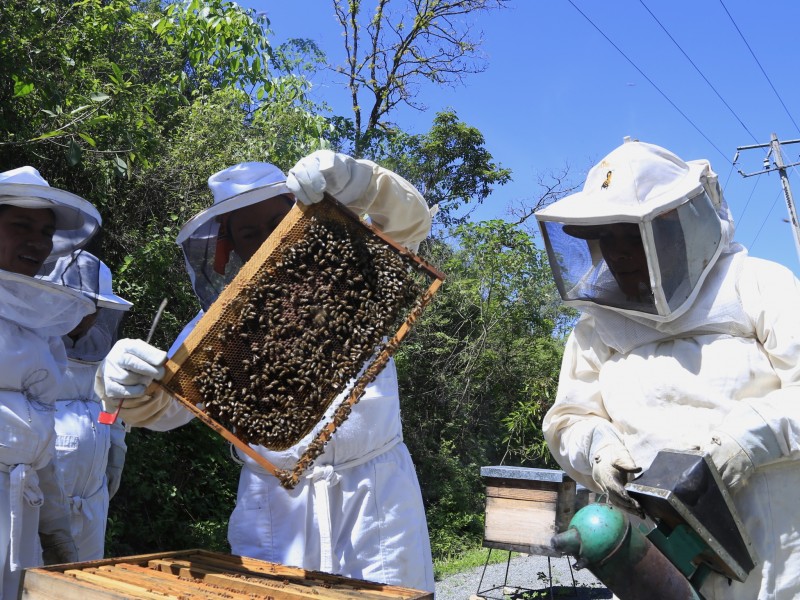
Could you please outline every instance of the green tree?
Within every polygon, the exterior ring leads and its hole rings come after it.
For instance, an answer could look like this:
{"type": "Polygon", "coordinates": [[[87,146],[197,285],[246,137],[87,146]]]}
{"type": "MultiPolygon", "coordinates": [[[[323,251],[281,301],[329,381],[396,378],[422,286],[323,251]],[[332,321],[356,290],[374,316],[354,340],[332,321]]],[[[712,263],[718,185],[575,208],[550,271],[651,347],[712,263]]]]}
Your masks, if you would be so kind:
{"type": "Polygon", "coordinates": [[[494,162],[493,156],[485,146],[485,138],[479,130],[459,120],[457,114],[450,109],[436,114],[429,133],[412,135],[398,131],[374,136],[367,152],[375,160],[401,174],[418,188],[430,206],[438,206],[437,223],[444,227],[466,222],[475,206],[485,201],[495,189],[511,180],[511,171],[494,162]],[[459,212],[465,207],[469,207],[467,211],[459,212]]]}
{"type": "Polygon", "coordinates": [[[157,341],[172,337],[194,303],[186,285],[179,253],[173,243],[180,223],[209,202],[204,183],[210,174],[234,160],[273,158],[284,167],[320,144],[332,131],[306,99],[307,83],[303,77],[283,70],[290,62],[268,44],[267,19],[228,0],[193,0],[163,4],[155,0],[34,0],[0,5],[0,165],[5,169],[27,164],[35,165],[51,183],[93,200],[104,219],[104,230],[91,247],[113,267],[122,290],[137,304],[128,322],[129,332],[148,331],[150,317],[164,296],[172,298],[157,341]]]}
{"type": "MultiPolygon", "coordinates": [[[[105,219],[102,235],[90,247],[113,268],[117,291],[135,304],[123,328],[129,337],[144,337],[161,298],[169,298],[168,308],[152,340],[165,349],[198,309],[174,241],[181,223],[211,201],[204,182],[212,172],[239,161],[272,159],[285,168],[335,134],[306,98],[307,84],[302,75],[283,70],[291,61],[269,46],[266,19],[227,0],[194,0],[162,4],[156,0],[35,0],[0,3],[0,170],[30,164],[37,167],[51,184],[90,198],[105,219]]],[[[225,528],[235,494],[237,467],[229,458],[227,444],[200,423],[161,435],[135,429],[128,436],[129,451],[122,489],[111,504],[108,552],[144,552],[191,546],[225,548],[225,528]]]]}
{"type": "MultiPolygon", "coordinates": [[[[415,104],[416,85],[425,81],[453,85],[482,67],[467,18],[504,5],[506,0],[378,1],[370,17],[359,2],[333,1],[346,35],[348,80],[353,101],[353,118],[320,116],[327,110],[308,101],[307,73],[320,65],[319,51],[311,41],[294,40],[277,49],[270,45],[267,19],[228,0],[193,0],[162,3],[158,0],[13,0],[0,4],[0,170],[31,163],[53,184],[94,201],[104,218],[103,234],[90,247],[112,267],[118,292],[136,304],[123,329],[129,337],[144,337],[162,297],[170,299],[152,342],[165,349],[198,309],[175,240],[181,224],[211,201],[205,181],[214,171],[244,160],[269,160],[285,170],[306,153],[323,146],[354,150],[403,174],[439,206],[442,225],[461,223],[449,239],[444,234],[426,243],[425,252],[449,277],[439,296],[398,354],[406,437],[420,473],[436,553],[453,553],[478,536],[481,516],[479,466],[506,460],[539,466],[546,465],[538,422],[552,395],[560,348],[557,332],[565,319],[557,307],[543,257],[528,234],[500,221],[471,225],[460,211],[486,199],[494,188],[508,181],[511,173],[495,162],[478,130],[460,121],[452,110],[437,114],[428,134],[405,135],[388,120],[399,103],[415,104]]],[[[225,528],[233,503],[238,468],[229,458],[227,444],[200,423],[163,434],[134,430],[129,435],[129,455],[122,486],[110,509],[109,553],[124,554],[198,546],[226,550],[225,528]]]]}
{"type": "Polygon", "coordinates": [[[439,557],[458,552],[480,540],[483,509],[479,473],[481,466],[498,463],[511,457],[517,465],[552,466],[544,449],[539,421],[525,416],[541,414],[550,404],[557,380],[562,344],[551,334],[565,317],[560,310],[545,257],[534,245],[532,236],[501,220],[458,226],[452,245],[432,240],[425,252],[447,273],[447,279],[436,299],[398,354],[405,438],[417,466],[426,503],[434,551],[439,557]],[[511,416],[523,410],[527,413],[508,421],[511,416]],[[525,419],[524,432],[517,426],[525,419]]]}

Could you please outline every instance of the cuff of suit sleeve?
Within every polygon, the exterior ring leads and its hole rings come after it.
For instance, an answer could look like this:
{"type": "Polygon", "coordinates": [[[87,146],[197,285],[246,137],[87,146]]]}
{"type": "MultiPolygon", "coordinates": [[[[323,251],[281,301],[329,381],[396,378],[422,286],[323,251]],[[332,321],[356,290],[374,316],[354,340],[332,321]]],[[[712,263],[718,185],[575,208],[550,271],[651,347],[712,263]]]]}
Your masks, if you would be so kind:
{"type": "Polygon", "coordinates": [[[625,447],[624,443],[616,429],[609,422],[600,422],[592,429],[587,446],[587,457],[589,465],[594,464],[594,457],[599,451],[608,446],[620,446],[625,447]]]}
{"type": "Polygon", "coordinates": [[[167,390],[160,388],[154,394],[137,399],[130,403],[126,400],[123,404],[120,413],[120,418],[127,424],[136,427],[145,427],[157,421],[161,415],[175,400],[167,390]]]}
{"type": "Polygon", "coordinates": [[[717,429],[729,435],[740,445],[756,468],[760,466],[774,462],[782,458],[783,453],[773,430],[762,416],[751,405],[744,403],[740,403],[726,416],[722,423],[717,429]]]}
{"type": "Polygon", "coordinates": [[[163,388],[159,388],[155,393],[135,398],[122,399],[101,397],[103,407],[106,412],[115,413],[120,402],[121,406],[118,417],[124,422],[126,429],[133,427],[145,427],[157,421],[161,415],[172,403],[174,399],[170,393],[163,388]]]}

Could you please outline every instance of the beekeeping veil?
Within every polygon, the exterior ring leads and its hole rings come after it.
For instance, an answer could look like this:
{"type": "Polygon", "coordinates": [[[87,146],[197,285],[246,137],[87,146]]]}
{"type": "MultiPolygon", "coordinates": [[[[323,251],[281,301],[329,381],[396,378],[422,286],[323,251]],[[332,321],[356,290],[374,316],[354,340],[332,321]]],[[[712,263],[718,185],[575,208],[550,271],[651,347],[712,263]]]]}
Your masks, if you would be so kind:
{"type": "Polygon", "coordinates": [[[112,275],[107,265],[87,251],[79,250],[58,259],[49,273],[41,278],[77,291],[96,304],[96,319],[90,329],[76,339],[63,335],[68,358],[87,362],[98,362],[106,356],[118,338],[121,320],[132,304],[114,293],[112,287],[112,275]]]}
{"type": "Polygon", "coordinates": [[[646,321],[669,322],[681,315],[691,306],[704,280],[722,252],[728,251],[733,235],[733,223],[714,173],[707,161],[684,161],[665,149],[655,145],[628,140],[589,170],[583,190],[554,203],[536,213],[558,289],[565,304],[584,308],[598,306],[646,321]],[[601,250],[601,236],[622,222],[638,233],[648,270],[637,294],[624,293],[601,250]]]}
{"type": "Polygon", "coordinates": [[[49,260],[65,255],[82,246],[96,233],[101,223],[101,217],[93,205],[79,196],[57,188],[51,187],[35,168],[28,166],[18,168],[0,173],[0,204],[5,204],[34,209],[49,209],[54,213],[56,230],[53,237],[53,247],[49,260]]]}
{"type": "Polygon", "coordinates": [[[233,211],[281,195],[291,195],[286,185],[286,177],[281,170],[269,163],[248,162],[235,165],[214,174],[207,181],[214,198],[214,205],[196,215],[185,224],[179,233],[176,242],[183,250],[186,266],[195,292],[203,309],[207,310],[225,287],[235,277],[243,262],[233,251],[226,225],[227,215],[233,211]]]}

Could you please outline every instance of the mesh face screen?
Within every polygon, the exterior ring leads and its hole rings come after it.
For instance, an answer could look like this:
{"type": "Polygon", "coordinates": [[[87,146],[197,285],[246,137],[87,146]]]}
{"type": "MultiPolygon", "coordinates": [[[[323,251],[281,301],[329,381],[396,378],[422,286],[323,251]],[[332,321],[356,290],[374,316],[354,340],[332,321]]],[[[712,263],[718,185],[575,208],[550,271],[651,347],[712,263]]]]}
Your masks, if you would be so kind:
{"type": "MultiPolygon", "coordinates": [[[[401,253],[348,213],[327,201],[302,209],[295,208],[213,304],[172,360],[179,368],[170,369],[162,384],[174,393],[196,404],[202,402],[206,413],[242,441],[275,450],[290,448],[308,434],[321,419],[333,401],[364,368],[413,311],[420,312],[432,277],[410,253],[401,253]]],[[[337,411],[336,421],[346,420],[349,410],[337,411]]],[[[317,442],[313,451],[321,454],[323,442],[317,442]]]]}

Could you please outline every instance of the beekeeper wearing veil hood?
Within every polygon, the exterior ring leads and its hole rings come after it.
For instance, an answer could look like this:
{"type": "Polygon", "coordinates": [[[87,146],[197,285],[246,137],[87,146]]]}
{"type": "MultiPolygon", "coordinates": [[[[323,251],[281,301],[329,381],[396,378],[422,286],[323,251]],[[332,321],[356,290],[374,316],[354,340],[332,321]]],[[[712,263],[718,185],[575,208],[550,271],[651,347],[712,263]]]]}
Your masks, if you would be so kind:
{"type": "MultiPolygon", "coordinates": [[[[409,451],[403,442],[395,364],[391,360],[372,383],[316,460],[308,476],[290,491],[281,487],[278,480],[244,454],[236,507],[230,519],[228,539],[235,554],[368,580],[432,591],[434,587],[429,539],[419,485],[409,451]]],[[[368,212],[372,223],[396,241],[415,251],[431,229],[431,213],[423,197],[408,181],[374,163],[323,149],[303,159],[285,176],[275,165],[259,162],[242,163],[220,171],[208,178],[215,204],[189,220],[178,235],[195,292],[205,310],[287,214],[296,200],[306,204],[319,202],[327,191],[359,216],[368,212]]],[[[166,354],[138,340],[120,340],[98,373],[97,388],[109,412],[115,410],[120,398],[125,398],[120,415],[130,425],[166,430],[186,423],[193,416],[168,395],[142,396],[148,383],[159,373],[166,354]]],[[[280,469],[292,468],[340,402],[337,398],[319,425],[302,440],[286,451],[272,451],[260,446],[252,447],[280,469]]],[[[184,329],[170,352],[174,352],[199,320],[201,314],[184,329]]]]}
{"type": "Polygon", "coordinates": [[[660,449],[704,449],[721,472],[761,562],[742,584],[712,573],[700,590],[708,600],[792,599],[800,597],[800,505],[797,501],[800,475],[800,283],[786,267],[752,257],[733,240],[734,224],[714,173],[706,160],[685,161],[662,147],[629,140],[590,169],[583,190],[538,211],[537,216],[558,288],[565,303],[580,309],[581,317],[567,340],[556,400],[544,418],[543,429],[549,448],[561,467],[579,482],[596,491],[607,493],[611,502],[629,510],[637,508],[623,487],[633,473],[647,469],[660,449]]]}
{"type": "Polygon", "coordinates": [[[22,167],[0,174],[0,562],[3,566],[0,576],[0,587],[4,599],[17,599],[21,573],[24,568],[41,564],[36,539],[39,533],[46,563],[67,562],[77,557],[69,528],[69,511],[52,462],[54,451],[54,406],[64,373],[66,358],[61,336],[72,330],[84,317],[95,310],[95,304],[77,291],[36,277],[47,261],[68,253],[86,243],[100,226],[100,216],[89,202],[73,194],[50,186],[33,167],[22,167]]]}
{"type": "Polygon", "coordinates": [[[83,319],[79,325],[62,337],[68,357],[68,368],[56,404],[55,422],[56,438],[56,463],[71,509],[71,532],[77,548],[79,562],[103,558],[109,501],[118,489],[126,456],[125,429],[120,419],[109,425],[97,422],[102,406],[94,391],[95,370],[117,340],[122,318],[133,305],[113,292],[111,271],[106,264],[85,250],[79,250],[58,260],[46,279],[77,289],[97,305],[97,310],[83,319]]]}

